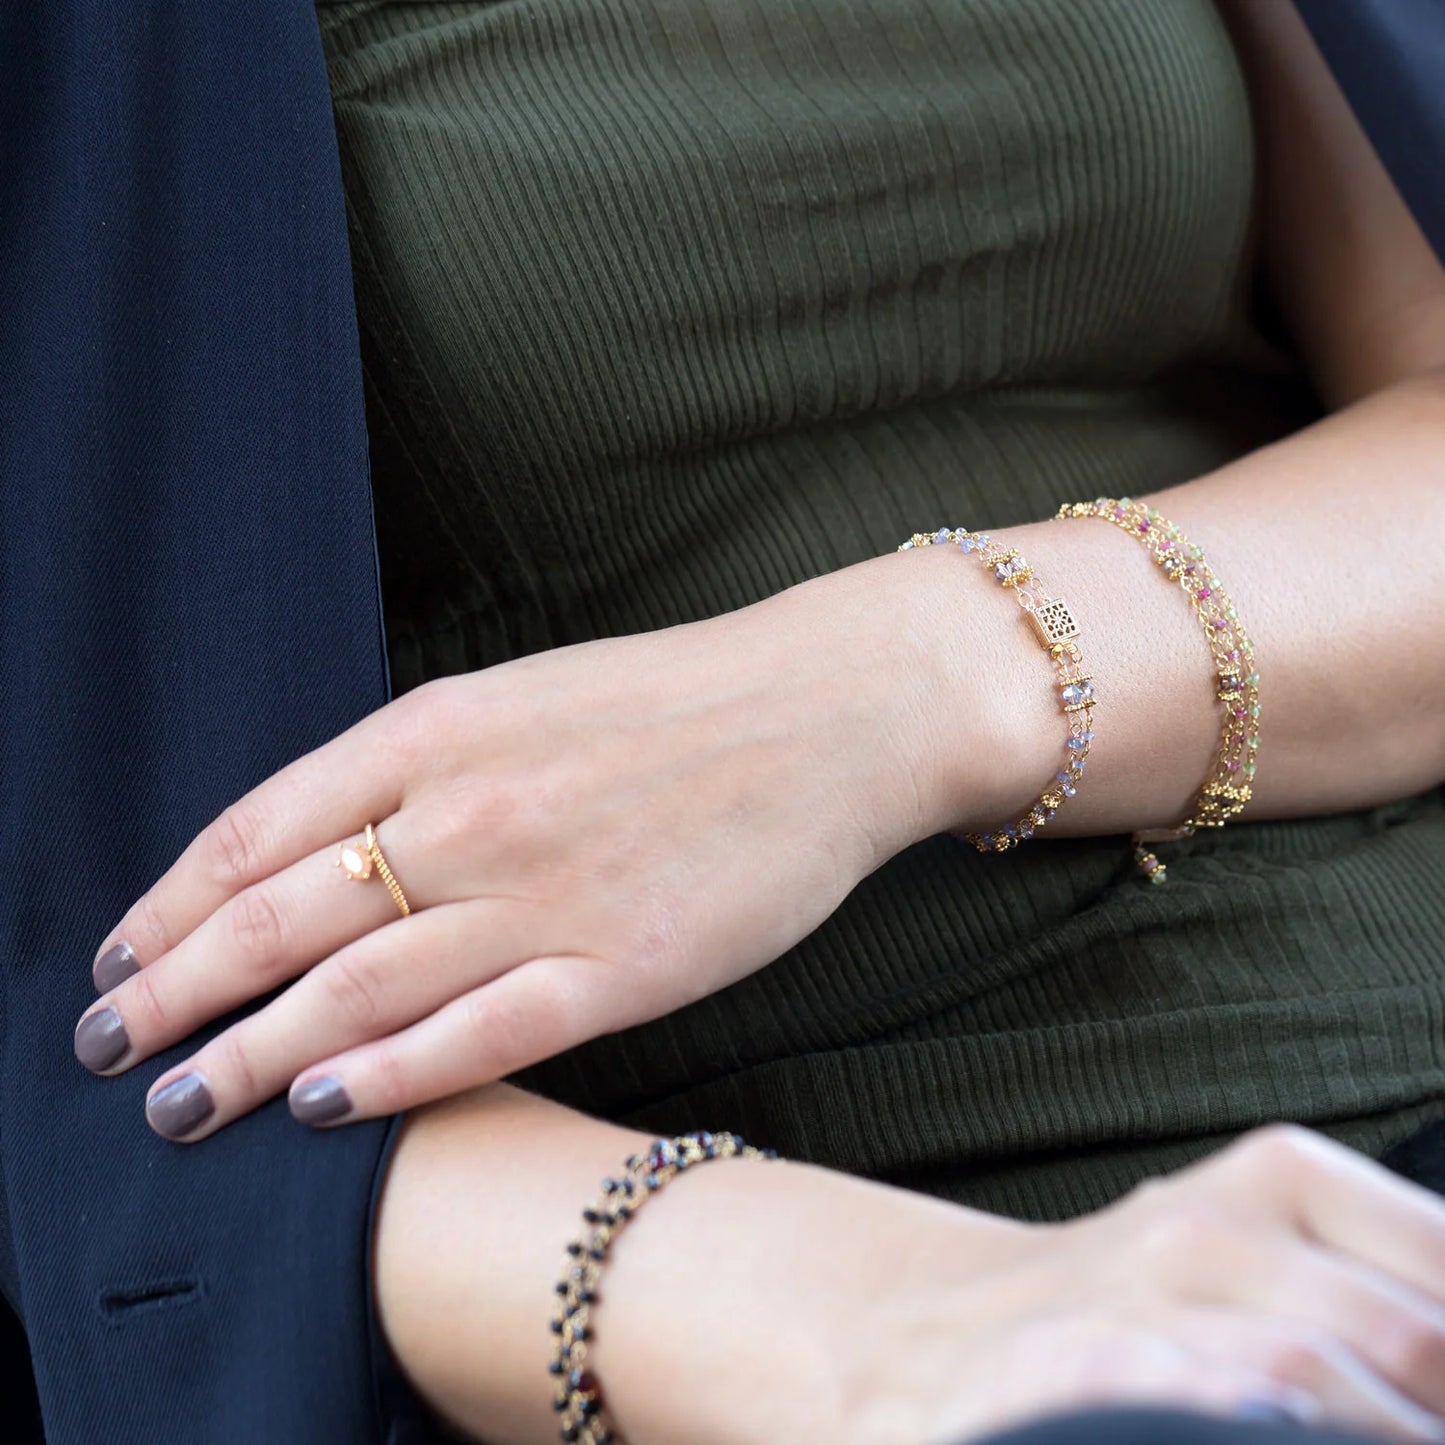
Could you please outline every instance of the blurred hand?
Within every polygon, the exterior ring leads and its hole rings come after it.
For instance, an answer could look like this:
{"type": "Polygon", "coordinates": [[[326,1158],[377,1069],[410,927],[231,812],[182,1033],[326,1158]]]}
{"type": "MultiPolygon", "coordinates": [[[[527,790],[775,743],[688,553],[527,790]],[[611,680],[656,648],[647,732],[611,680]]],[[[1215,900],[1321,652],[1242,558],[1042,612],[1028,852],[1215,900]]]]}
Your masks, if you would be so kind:
{"type": "MultiPolygon", "coordinates": [[[[1047,1414],[1108,1405],[1171,1407],[1225,1416],[1264,1401],[1311,1423],[1333,1424],[1392,1440],[1445,1440],[1445,1203],[1342,1147],[1298,1128],[1263,1130],[1173,1178],[1144,1186],[1110,1208],[1061,1226],[1025,1226],[804,1164],[742,1161],[707,1166],[674,1183],[620,1234],[607,1263],[591,1358],[615,1424],[632,1445],[774,1445],[777,1441],[826,1440],[841,1445],[956,1445],[1047,1414]]],[[[412,1379],[447,1416],[495,1445],[555,1438],[541,1358],[547,1292],[580,1186],[618,1152],[606,1127],[521,1096],[505,1128],[484,1124],[489,1103],[462,1098],[411,1116],[384,1191],[377,1240],[378,1303],[388,1336],[412,1379]],[[497,1188],[499,1150],[514,1182],[497,1188]]]]}

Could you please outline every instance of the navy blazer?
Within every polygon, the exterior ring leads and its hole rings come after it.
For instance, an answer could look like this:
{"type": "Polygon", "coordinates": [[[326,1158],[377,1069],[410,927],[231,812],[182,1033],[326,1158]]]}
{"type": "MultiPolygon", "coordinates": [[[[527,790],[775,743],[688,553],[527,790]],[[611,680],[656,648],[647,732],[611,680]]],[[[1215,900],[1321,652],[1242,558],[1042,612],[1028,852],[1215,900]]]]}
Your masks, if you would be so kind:
{"type": "MultiPolygon", "coordinates": [[[[294,1123],[279,1098],[197,1148],[164,1142],[143,1121],[145,1087],[195,1041],[114,1080],[93,1079],[72,1058],[71,1028],[93,997],[89,961],[106,930],[224,804],[382,703],[388,694],[343,202],[324,66],[310,0],[253,0],[245,6],[168,0],[37,0],[0,6],[0,1259],[0,1291],[25,1322],[49,1445],[165,1440],[172,1445],[368,1445],[402,1438],[366,1293],[368,1219],[392,1121],[314,1132],[294,1123]]],[[[1441,241],[1440,0],[1300,0],[1306,15],[1427,229],[1441,241]]]]}
{"type": "Polygon", "coordinates": [[[1445,261],[1445,0],[1294,0],[1297,7],[1367,134],[1438,255],[1445,261]]]}
{"type": "Polygon", "coordinates": [[[294,1123],[280,1098],[197,1148],[167,1143],[144,1123],[145,1088],[196,1041],[110,1081],[89,1076],[72,1055],[73,1023],[94,998],[89,965],[101,936],[223,805],[387,699],[358,349],[338,160],[319,34],[310,0],[253,0],[245,5],[163,0],[28,0],[0,6],[0,1035],[0,1290],[25,1321],[49,1445],[163,1441],[176,1445],[367,1445],[384,1439],[366,1294],[367,1217],[388,1121],[317,1132],[294,1123]]]}

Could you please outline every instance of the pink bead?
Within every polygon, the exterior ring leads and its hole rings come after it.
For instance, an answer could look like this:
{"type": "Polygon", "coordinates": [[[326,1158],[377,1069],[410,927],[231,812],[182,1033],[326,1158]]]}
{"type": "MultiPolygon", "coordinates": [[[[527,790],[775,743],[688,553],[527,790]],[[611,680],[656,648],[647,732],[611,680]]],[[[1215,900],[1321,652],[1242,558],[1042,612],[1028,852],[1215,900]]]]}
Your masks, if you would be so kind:
{"type": "Polygon", "coordinates": [[[1243,719],[1248,715],[1244,709],[1236,709],[1234,712],[1234,716],[1238,719],[1243,719]]]}
{"type": "Polygon", "coordinates": [[[1240,660],[1240,653],[1237,648],[1231,650],[1229,654],[1231,660],[1236,661],[1240,660]]]}
{"type": "Polygon", "coordinates": [[[1141,532],[1148,532],[1150,529],[1150,524],[1146,521],[1140,521],[1137,529],[1141,532]]]}
{"type": "Polygon", "coordinates": [[[1212,620],[1212,624],[1215,629],[1224,629],[1227,625],[1226,619],[1220,618],[1216,618],[1212,620]]]}
{"type": "Polygon", "coordinates": [[[1232,760],[1227,764],[1229,772],[1237,772],[1240,768],[1240,764],[1238,760],[1232,760]]]}
{"type": "Polygon", "coordinates": [[[1116,507],[1114,512],[1115,518],[1122,520],[1128,516],[1124,508],[1116,507]]]}

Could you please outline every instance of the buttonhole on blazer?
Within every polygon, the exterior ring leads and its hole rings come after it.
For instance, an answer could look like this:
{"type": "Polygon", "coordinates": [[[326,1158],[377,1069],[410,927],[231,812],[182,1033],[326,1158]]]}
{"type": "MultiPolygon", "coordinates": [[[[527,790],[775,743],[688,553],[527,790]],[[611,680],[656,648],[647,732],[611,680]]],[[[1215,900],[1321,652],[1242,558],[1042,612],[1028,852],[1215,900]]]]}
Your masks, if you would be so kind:
{"type": "Polygon", "coordinates": [[[196,1278],[177,1278],[152,1281],[142,1285],[107,1289],[100,1295],[100,1308],[103,1317],[112,1322],[121,1322],[138,1314],[190,1304],[199,1299],[203,1292],[201,1281],[196,1278]]]}

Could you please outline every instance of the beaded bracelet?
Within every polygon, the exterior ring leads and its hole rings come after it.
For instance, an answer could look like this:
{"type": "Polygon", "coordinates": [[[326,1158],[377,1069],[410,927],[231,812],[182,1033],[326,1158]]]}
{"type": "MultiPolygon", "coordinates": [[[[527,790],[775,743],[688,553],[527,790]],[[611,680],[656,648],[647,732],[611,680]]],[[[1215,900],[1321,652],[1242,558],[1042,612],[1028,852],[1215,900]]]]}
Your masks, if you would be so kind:
{"type": "Polygon", "coordinates": [[[1211,769],[1195,799],[1189,817],[1176,827],[1139,830],[1133,834],[1136,863],[1152,883],[1163,883],[1167,871],[1149,845],[1184,838],[1203,827],[1221,827],[1239,814],[1250,799],[1260,743],[1258,721],[1261,711],[1257,689],[1259,679],[1250,640],[1238,618],[1238,612],[1205,559],[1203,549],[1189,543],[1178,526],[1167,521],[1156,509],[1128,498],[1100,498],[1090,502],[1063,505],[1059,518],[1096,517],[1106,520],[1142,542],[1168,579],[1180,584],[1203,628],[1217,672],[1216,695],[1222,707],[1221,741],[1211,769]]]}
{"type": "Polygon", "coordinates": [[[966,839],[982,852],[1002,852],[1034,836],[1054,815],[1065,800],[1076,795],[1093,738],[1092,711],[1097,699],[1090,675],[1084,672],[1078,641],[1081,633],[1066,604],[1043,591],[1027,561],[1014,549],[993,541],[988,535],[942,527],[932,534],[917,533],[897,549],[901,551],[936,544],[956,543],[965,554],[973,553],[1004,587],[1011,590],[1030,619],[1056,671],[1062,709],[1069,722],[1065,741],[1065,766],[1018,820],[990,833],[965,833],[966,839]]]}
{"type": "Polygon", "coordinates": [[[567,1246],[563,1277],[555,1286],[562,1305],[550,1325],[555,1339],[549,1373],[559,1380],[552,1402],[561,1419],[560,1440],[584,1445],[623,1445],[622,1437],[603,1421],[601,1388],[585,1364],[591,1335],[590,1309],[599,1302],[597,1287],[612,1239],[646,1201],[680,1173],[707,1160],[735,1157],[776,1159],[776,1151],[757,1149],[731,1133],[712,1134],[705,1131],[653,1142],[645,1154],[628,1157],[623,1176],[604,1178],[598,1198],[583,1212],[583,1230],[567,1246]]]}

